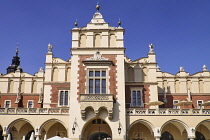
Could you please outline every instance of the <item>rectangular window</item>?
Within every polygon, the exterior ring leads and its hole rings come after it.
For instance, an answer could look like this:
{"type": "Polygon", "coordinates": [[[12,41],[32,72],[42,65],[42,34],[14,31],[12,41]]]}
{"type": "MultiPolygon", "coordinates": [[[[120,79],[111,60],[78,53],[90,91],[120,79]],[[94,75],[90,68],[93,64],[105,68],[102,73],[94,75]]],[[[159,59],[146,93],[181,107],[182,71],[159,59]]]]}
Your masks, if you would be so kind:
{"type": "Polygon", "coordinates": [[[141,90],[132,90],[132,95],[130,96],[132,96],[131,101],[132,103],[130,104],[134,107],[143,107],[142,93],[141,90]]]}
{"type": "Polygon", "coordinates": [[[203,109],[202,103],[203,105],[203,100],[198,100],[197,103],[197,108],[199,109],[203,109]]]}
{"type": "Polygon", "coordinates": [[[174,105],[180,102],[178,101],[180,100],[173,100],[173,109],[179,109],[179,106],[174,105]]]}
{"type": "Polygon", "coordinates": [[[11,106],[11,101],[10,100],[6,100],[5,103],[5,108],[10,108],[11,106]]]}
{"type": "Polygon", "coordinates": [[[69,96],[68,91],[60,91],[60,96],[59,105],[62,106],[68,106],[68,101],[69,103],[68,98],[69,96]]]}
{"type": "Polygon", "coordinates": [[[28,104],[27,107],[29,108],[33,108],[34,107],[33,102],[33,100],[28,100],[28,104]]]}
{"type": "Polygon", "coordinates": [[[88,93],[91,94],[106,94],[107,92],[107,77],[106,70],[96,69],[92,69],[90,70],[89,71],[88,79],[89,84],[88,93]]]}

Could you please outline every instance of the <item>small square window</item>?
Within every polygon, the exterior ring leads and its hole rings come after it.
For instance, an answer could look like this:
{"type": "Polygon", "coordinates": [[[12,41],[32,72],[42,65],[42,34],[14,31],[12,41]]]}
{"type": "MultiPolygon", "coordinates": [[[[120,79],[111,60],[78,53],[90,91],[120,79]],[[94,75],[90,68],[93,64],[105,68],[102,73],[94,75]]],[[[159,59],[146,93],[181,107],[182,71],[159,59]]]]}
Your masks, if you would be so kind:
{"type": "Polygon", "coordinates": [[[174,105],[180,102],[178,101],[180,100],[173,100],[173,109],[179,109],[179,106],[174,105]]]}
{"type": "Polygon", "coordinates": [[[33,100],[29,100],[28,103],[28,108],[33,108],[33,100]]]}
{"type": "Polygon", "coordinates": [[[11,106],[11,101],[5,101],[5,108],[10,108],[11,106]]]}
{"type": "Polygon", "coordinates": [[[203,101],[202,100],[198,100],[197,103],[197,107],[198,109],[202,109],[203,108],[202,103],[203,105],[203,101]]]}

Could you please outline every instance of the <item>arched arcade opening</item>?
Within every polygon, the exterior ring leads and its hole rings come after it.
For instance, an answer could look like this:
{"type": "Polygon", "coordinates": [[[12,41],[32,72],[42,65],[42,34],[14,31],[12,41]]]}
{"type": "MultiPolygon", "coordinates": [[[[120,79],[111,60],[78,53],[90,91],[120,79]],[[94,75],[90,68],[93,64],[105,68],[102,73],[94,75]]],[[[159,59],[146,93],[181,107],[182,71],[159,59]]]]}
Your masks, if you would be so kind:
{"type": "Polygon", "coordinates": [[[111,140],[112,138],[112,134],[111,129],[109,125],[104,119],[100,118],[95,118],[87,122],[83,129],[82,134],[82,140],[111,140]]]}

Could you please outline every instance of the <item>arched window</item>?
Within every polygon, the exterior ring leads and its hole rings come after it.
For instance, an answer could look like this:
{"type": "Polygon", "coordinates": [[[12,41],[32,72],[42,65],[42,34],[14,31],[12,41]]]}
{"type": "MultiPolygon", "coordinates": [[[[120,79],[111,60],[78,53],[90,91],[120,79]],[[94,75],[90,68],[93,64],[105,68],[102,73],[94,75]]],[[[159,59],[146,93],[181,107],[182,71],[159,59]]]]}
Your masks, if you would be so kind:
{"type": "Polygon", "coordinates": [[[179,80],[176,80],[175,83],[175,92],[178,93],[180,92],[180,84],[179,80]]]}
{"type": "Polygon", "coordinates": [[[134,81],[134,71],[132,67],[129,67],[128,70],[128,81],[134,81]]]}
{"type": "Polygon", "coordinates": [[[8,92],[11,93],[13,93],[14,83],[13,79],[12,81],[11,79],[9,83],[9,88],[8,92]]]}
{"type": "Polygon", "coordinates": [[[25,87],[25,81],[23,79],[20,84],[20,92],[23,93],[24,93],[25,87]]]}
{"type": "Polygon", "coordinates": [[[84,34],[80,36],[80,47],[86,47],[86,34],[85,36],[84,34]]]}
{"type": "Polygon", "coordinates": [[[66,70],[66,81],[69,82],[70,82],[71,76],[71,68],[69,66],[66,70]]]}
{"type": "Polygon", "coordinates": [[[37,93],[37,81],[34,80],[32,83],[32,93],[37,93]]]}
{"type": "Polygon", "coordinates": [[[110,37],[110,47],[115,47],[116,45],[116,36],[113,34],[111,34],[110,37]]]}
{"type": "Polygon", "coordinates": [[[95,39],[94,43],[95,47],[101,47],[101,37],[98,33],[96,36],[95,34],[95,39]]]}
{"type": "Polygon", "coordinates": [[[204,84],[203,80],[199,80],[199,93],[204,93],[204,84]]]}
{"type": "Polygon", "coordinates": [[[56,82],[57,80],[58,82],[58,68],[54,68],[53,71],[52,77],[52,81],[56,82]]]}

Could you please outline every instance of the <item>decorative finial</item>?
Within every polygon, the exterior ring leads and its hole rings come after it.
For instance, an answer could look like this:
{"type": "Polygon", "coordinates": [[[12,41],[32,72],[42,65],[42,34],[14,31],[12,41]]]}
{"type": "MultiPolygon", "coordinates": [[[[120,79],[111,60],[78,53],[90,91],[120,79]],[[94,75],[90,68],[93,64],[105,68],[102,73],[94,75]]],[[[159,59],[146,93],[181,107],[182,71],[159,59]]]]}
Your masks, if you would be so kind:
{"type": "Polygon", "coordinates": [[[156,67],[157,71],[160,71],[160,67],[157,65],[156,67]]]}
{"type": "Polygon", "coordinates": [[[154,53],[154,45],[153,44],[149,44],[150,51],[148,52],[150,53],[154,53]]]}
{"type": "Polygon", "coordinates": [[[100,9],[100,7],[99,2],[97,2],[96,9],[98,13],[100,9]]]}
{"type": "Polygon", "coordinates": [[[208,71],[207,67],[205,66],[207,65],[203,65],[203,71],[208,71]]]}
{"type": "Polygon", "coordinates": [[[49,42],[48,47],[48,53],[52,53],[52,49],[53,47],[49,42]]]}
{"type": "Polygon", "coordinates": [[[180,69],[180,71],[185,71],[183,66],[181,66],[180,69]]]}
{"type": "Polygon", "coordinates": [[[18,56],[19,50],[18,51],[19,45],[19,43],[17,43],[16,52],[16,56],[18,56]]]}
{"type": "Polygon", "coordinates": [[[119,28],[121,26],[121,22],[119,17],[118,26],[119,28]]]}
{"type": "Polygon", "coordinates": [[[76,18],[75,24],[74,22],[75,27],[78,27],[78,23],[76,18]]]}

